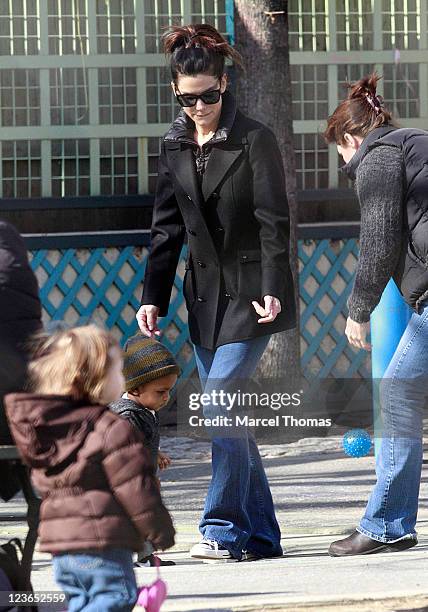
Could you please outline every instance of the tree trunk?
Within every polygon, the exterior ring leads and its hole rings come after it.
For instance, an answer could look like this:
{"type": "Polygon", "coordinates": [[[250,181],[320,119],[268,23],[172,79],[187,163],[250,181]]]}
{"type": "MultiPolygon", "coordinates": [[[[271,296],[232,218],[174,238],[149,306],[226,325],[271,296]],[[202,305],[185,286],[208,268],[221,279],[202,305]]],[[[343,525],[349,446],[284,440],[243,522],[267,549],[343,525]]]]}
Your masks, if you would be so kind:
{"type": "MultiPolygon", "coordinates": [[[[290,263],[294,278],[297,311],[299,320],[297,228],[296,172],[293,139],[291,83],[289,57],[287,0],[235,0],[235,22],[236,48],[242,54],[246,72],[237,71],[237,104],[245,113],[269,126],[276,135],[283,157],[291,224],[290,241],[290,263]]],[[[300,374],[300,333],[299,328],[273,335],[256,373],[259,378],[286,378],[290,381],[300,374]]]]}

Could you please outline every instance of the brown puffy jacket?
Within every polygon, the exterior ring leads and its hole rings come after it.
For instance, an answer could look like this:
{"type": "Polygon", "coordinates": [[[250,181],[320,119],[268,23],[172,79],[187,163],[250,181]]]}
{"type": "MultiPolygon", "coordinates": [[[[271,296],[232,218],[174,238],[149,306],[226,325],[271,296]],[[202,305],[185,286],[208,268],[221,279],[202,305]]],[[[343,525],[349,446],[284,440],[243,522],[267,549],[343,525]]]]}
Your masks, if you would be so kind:
{"type": "Polygon", "coordinates": [[[144,540],[150,540],[156,549],[166,549],[174,544],[174,530],[170,516],[161,499],[148,452],[144,447],[139,432],[125,420],[112,413],[106,406],[90,405],[86,402],[77,402],[66,396],[40,395],[19,393],[6,396],[6,409],[12,433],[24,462],[32,468],[32,481],[42,497],[39,531],[41,551],[56,553],[114,548],[126,548],[136,551],[141,550],[144,540]]]}

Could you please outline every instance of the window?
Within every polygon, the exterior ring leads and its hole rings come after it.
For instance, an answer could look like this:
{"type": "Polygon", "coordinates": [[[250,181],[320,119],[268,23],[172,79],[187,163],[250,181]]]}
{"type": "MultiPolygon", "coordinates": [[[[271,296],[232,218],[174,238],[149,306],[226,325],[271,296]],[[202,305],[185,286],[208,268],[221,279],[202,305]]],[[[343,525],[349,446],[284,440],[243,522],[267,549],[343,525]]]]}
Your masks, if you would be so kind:
{"type": "Polygon", "coordinates": [[[409,118],[420,116],[419,101],[419,77],[417,64],[409,64],[397,62],[396,64],[387,64],[383,66],[383,82],[385,103],[396,118],[409,118]]]}
{"type": "Polygon", "coordinates": [[[149,193],[154,194],[156,190],[156,186],[158,173],[158,161],[160,154],[162,138],[152,137],[148,139],[148,187],[149,193]]]}
{"type": "Polygon", "coordinates": [[[294,134],[294,141],[296,159],[297,181],[298,189],[311,189],[328,188],[328,147],[321,135],[317,134],[294,134]]]}
{"type": "Polygon", "coordinates": [[[147,82],[147,119],[148,123],[169,123],[174,120],[178,112],[179,108],[176,102],[170,83],[171,79],[168,68],[147,68],[146,74],[147,82]]]}
{"type": "Polygon", "coordinates": [[[290,51],[324,51],[328,50],[327,18],[328,14],[328,0],[295,0],[290,2],[288,15],[289,17],[289,39],[290,51]]]}
{"type": "Polygon", "coordinates": [[[40,141],[19,140],[17,141],[4,141],[2,144],[2,185],[4,198],[41,197],[41,148],[40,141]]]}
{"type": "Polygon", "coordinates": [[[2,0],[0,4],[0,55],[33,55],[39,53],[40,34],[39,27],[39,23],[38,0],[2,0]]]}
{"type": "Polygon", "coordinates": [[[40,95],[39,70],[16,69],[14,70],[0,70],[0,87],[1,113],[2,125],[7,126],[23,126],[40,125],[40,95]]]}
{"type": "Polygon", "coordinates": [[[372,50],[374,41],[373,34],[373,0],[336,0],[337,49],[340,51],[365,50],[372,50]]]}
{"type": "Polygon", "coordinates": [[[101,194],[106,195],[113,194],[117,195],[122,194],[134,194],[138,193],[138,138],[115,138],[113,139],[100,139],[100,166],[101,194]]]}
{"type": "Polygon", "coordinates": [[[64,140],[52,140],[51,145],[52,189],[52,196],[54,197],[90,195],[90,168],[89,145],[89,139],[68,139],[64,140]]]}
{"type": "Polygon", "coordinates": [[[182,23],[181,8],[181,4],[180,0],[138,0],[144,2],[144,20],[145,42],[145,53],[159,53],[163,52],[161,38],[164,27],[169,25],[182,23]]]}
{"type": "Polygon", "coordinates": [[[50,89],[51,125],[69,125],[88,124],[89,120],[89,104],[88,81],[87,71],[80,68],[59,68],[50,70],[50,89]]]}
{"type": "Polygon", "coordinates": [[[291,69],[292,92],[293,106],[293,120],[325,120],[328,115],[328,95],[327,66],[323,65],[304,65],[306,66],[292,65],[291,69]]]}
{"type": "Polygon", "coordinates": [[[419,45],[421,26],[421,13],[420,0],[382,0],[383,45],[383,49],[418,49],[419,45]]]}
{"type": "MultiPolygon", "coordinates": [[[[113,53],[117,54],[128,53],[135,53],[136,41],[136,30],[134,0],[110,0],[107,2],[104,0],[96,0],[97,24],[97,52],[101,54],[113,53]]],[[[140,2],[143,0],[135,0],[140,2]]]]}
{"type": "Polygon", "coordinates": [[[136,68],[100,68],[98,72],[99,78],[99,120],[101,124],[113,124],[136,123],[137,119],[137,103],[136,68]]]}
{"type": "Polygon", "coordinates": [[[225,0],[192,0],[191,5],[192,23],[207,23],[214,26],[223,36],[228,37],[226,15],[226,4],[225,0]]]}
{"type": "Polygon", "coordinates": [[[48,0],[48,29],[49,53],[53,55],[61,55],[78,54],[83,55],[88,53],[88,29],[87,0],[48,0]]]}

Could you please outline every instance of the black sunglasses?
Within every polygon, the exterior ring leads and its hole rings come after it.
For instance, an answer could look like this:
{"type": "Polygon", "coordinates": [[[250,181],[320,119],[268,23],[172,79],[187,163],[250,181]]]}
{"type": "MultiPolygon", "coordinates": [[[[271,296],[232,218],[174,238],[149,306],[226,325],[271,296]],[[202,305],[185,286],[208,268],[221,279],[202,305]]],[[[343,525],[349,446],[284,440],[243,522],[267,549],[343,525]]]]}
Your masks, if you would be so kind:
{"type": "Polygon", "coordinates": [[[221,92],[221,88],[213,90],[210,90],[198,95],[194,94],[176,94],[177,102],[183,107],[191,107],[196,105],[198,99],[202,100],[204,104],[210,105],[215,104],[220,101],[221,92]]]}

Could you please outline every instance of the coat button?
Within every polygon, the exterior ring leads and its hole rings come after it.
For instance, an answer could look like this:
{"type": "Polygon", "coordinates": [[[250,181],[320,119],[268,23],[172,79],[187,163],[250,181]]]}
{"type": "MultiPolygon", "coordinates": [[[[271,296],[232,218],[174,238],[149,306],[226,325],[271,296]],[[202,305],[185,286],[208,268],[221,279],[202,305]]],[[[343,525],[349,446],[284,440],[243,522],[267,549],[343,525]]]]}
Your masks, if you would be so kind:
{"type": "Polygon", "coordinates": [[[226,292],[225,295],[226,298],[233,299],[231,295],[232,294],[230,294],[226,292]]]}
{"type": "Polygon", "coordinates": [[[204,302],[206,301],[203,297],[199,296],[197,296],[197,301],[200,302],[204,302]]]}
{"type": "Polygon", "coordinates": [[[188,232],[190,235],[195,236],[196,236],[196,232],[191,229],[189,229],[188,232]]]}
{"type": "Polygon", "coordinates": [[[217,227],[216,230],[218,232],[223,232],[224,230],[224,228],[222,227],[217,227]]]}
{"type": "Polygon", "coordinates": [[[220,198],[220,197],[218,193],[217,192],[213,192],[211,195],[211,198],[215,200],[221,199],[220,198]]]}
{"type": "Polygon", "coordinates": [[[248,256],[247,255],[243,255],[242,258],[242,260],[247,260],[248,256]]]}
{"type": "Polygon", "coordinates": [[[206,264],[205,263],[201,261],[197,261],[198,265],[202,268],[206,268],[206,264]]]}

